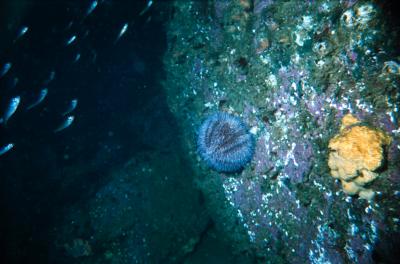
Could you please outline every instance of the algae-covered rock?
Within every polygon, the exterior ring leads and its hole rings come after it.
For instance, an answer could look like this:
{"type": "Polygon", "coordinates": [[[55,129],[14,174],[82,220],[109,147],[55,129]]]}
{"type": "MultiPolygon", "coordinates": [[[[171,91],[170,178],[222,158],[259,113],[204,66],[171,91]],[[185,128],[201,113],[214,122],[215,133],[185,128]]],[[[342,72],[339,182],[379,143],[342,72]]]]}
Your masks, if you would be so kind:
{"type": "Polygon", "coordinates": [[[168,73],[165,83],[169,107],[177,119],[183,134],[182,139],[196,178],[206,198],[207,204],[217,227],[238,252],[245,252],[261,263],[357,263],[390,262],[395,258],[382,248],[391,246],[394,242],[392,234],[398,234],[399,213],[399,109],[400,101],[398,72],[395,46],[398,33],[394,33],[387,7],[368,1],[249,1],[235,1],[214,0],[207,3],[175,1],[173,16],[167,28],[168,39],[175,40],[163,61],[168,73]],[[197,153],[196,138],[202,119],[219,110],[241,117],[255,138],[256,143],[254,156],[250,166],[235,174],[219,173],[206,168],[197,153]],[[374,200],[354,199],[346,194],[351,193],[370,198],[369,184],[376,194],[374,200]],[[340,155],[342,146],[351,146],[358,151],[340,155]],[[343,186],[331,176],[331,170],[337,177],[344,176],[343,186]],[[344,118],[343,131],[335,138],[344,118]],[[349,143],[363,141],[363,146],[349,143]]]}

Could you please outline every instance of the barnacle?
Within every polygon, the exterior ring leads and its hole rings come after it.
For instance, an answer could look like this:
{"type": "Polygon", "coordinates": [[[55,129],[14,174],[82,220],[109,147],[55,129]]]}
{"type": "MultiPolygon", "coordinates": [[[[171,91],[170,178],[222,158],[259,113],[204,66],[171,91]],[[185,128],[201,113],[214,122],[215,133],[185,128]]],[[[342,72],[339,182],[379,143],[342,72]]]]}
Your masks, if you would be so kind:
{"type": "Polygon", "coordinates": [[[343,118],[339,134],[332,138],[329,143],[330,154],[329,155],[328,166],[330,167],[332,177],[340,179],[343,189],[347,194],[352,195],[358,194],[362,198],[369,200],[373,198],[374,194],[373,190],[363,187],[377,178],[379,174],[375,172],[382,164],[384,160],[384,146],[390,144],[391,138],[382,131],[362,125],[359,120],[350,114],[343,118]]]}

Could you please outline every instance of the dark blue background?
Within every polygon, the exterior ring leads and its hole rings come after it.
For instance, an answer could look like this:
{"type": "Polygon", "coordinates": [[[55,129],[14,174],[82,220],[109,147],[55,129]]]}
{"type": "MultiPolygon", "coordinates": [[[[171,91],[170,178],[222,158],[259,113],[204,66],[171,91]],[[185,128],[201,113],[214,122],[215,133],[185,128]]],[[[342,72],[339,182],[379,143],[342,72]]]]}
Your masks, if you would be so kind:
{"type": "Polygon", "coordinates": [[[174,121],[168,113],[160,82],[164,77],[162,69],[162,55],[167,46],[163,29],[164,15],[154,7],[143,16],[139,16],[147,1],[101,1],[93,13],[86,17],[84,16],[91,1],[2,1],[0,5],[0,63],[12,62],[12,68],[0,81],[0,107],[3,114],[11,97],[21,95],[21,104],[6,126],[0,127],[0,146],[13,141],[15,148],[0,157],[1,230],[0,235],[3,245],[0,251],[2,263],[46,263],[49,255],[48,249],[55,231],[50,229],[62,216],[63,208],[81,199],[91,196],[98,185],[106,178],[109,171],[123,163],[136,152],[146,149],[161,148],[173,139],[174,121]],[[73,97],[79,100],[78,107],[74,112],[75,120],[72,126],[59,133],[52,132],[63,120],[62,114],[73,97]],[[24,108],[32,102],[43,87],[48,87],[49,93],[43,103],[29,111],[24,108]],[[19,29],[26,24],[30,31],[14,42],[19,29]],[[117,37],[124,23],[130,23],[127,32],[115,43],[117,37]],[[51,71],[55,71],[55,79],[46,86],[45,82],[51,71]],[[64,44],[73,34],[78,37],[69,47],[64,44]],[[85,173],[70,174],[75,168],[80,168],[85,173]],[[81,54],[80,61],[73,62],[77,53],[81,54]],[[13,87],[13,78],[18,78],[19,82],[13,87]]]}

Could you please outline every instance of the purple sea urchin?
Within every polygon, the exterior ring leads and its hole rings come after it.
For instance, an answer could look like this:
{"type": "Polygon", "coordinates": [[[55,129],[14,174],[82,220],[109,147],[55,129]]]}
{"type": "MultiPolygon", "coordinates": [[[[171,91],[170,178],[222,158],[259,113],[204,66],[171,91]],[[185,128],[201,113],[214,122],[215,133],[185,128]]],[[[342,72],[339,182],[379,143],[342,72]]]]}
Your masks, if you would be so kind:
{"type": "Polygon", "coordinates": [[[209,166],[214,169],[221,172],[236,172],[242,168],[252,159],[254,152],[254,141],[252,136],[248,131],[248,129],[241,119],[227,113],[219,112],[208,117],[200,127],[198,135],[198,150],[200,155],[209,166]]]}

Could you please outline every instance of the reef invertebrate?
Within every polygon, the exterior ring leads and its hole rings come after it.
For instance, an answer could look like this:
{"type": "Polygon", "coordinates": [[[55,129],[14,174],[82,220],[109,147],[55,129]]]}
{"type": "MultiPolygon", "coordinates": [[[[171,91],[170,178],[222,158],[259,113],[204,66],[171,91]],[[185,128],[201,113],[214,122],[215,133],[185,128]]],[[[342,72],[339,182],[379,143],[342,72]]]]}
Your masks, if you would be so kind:
{"type": "Polygon", "coordinates": [[[241,119],[230,114],[222,112],[218,112],[208,117],[201,125],[198,134],[198,150],[199,154],[207,164],[210,167],[221,172],[236,172],[242,168],[252,159],[254,152],[254,142],[253,137],[249,132],[247,127],[241,119]]]}
{"type": "Polygon", "coordinates": [[[332,177],[340,179],[342,184],[343,189],[347,194],[352,195],[358,194],[360,198],[371,200],[374,195],[373,190],[365,188],[364,186],[376,179],[379,175],[375,171],[381,166],[384,159],[383,155],[384,151],[383,146],[390,144],[391,138],[381,131],[376,129],[370,128],[361,124],[359,120],[350,114],[343,117],[339,134],[332,138],[329,143],[330,151],[328,165],[330,167],[332,177]]]}

